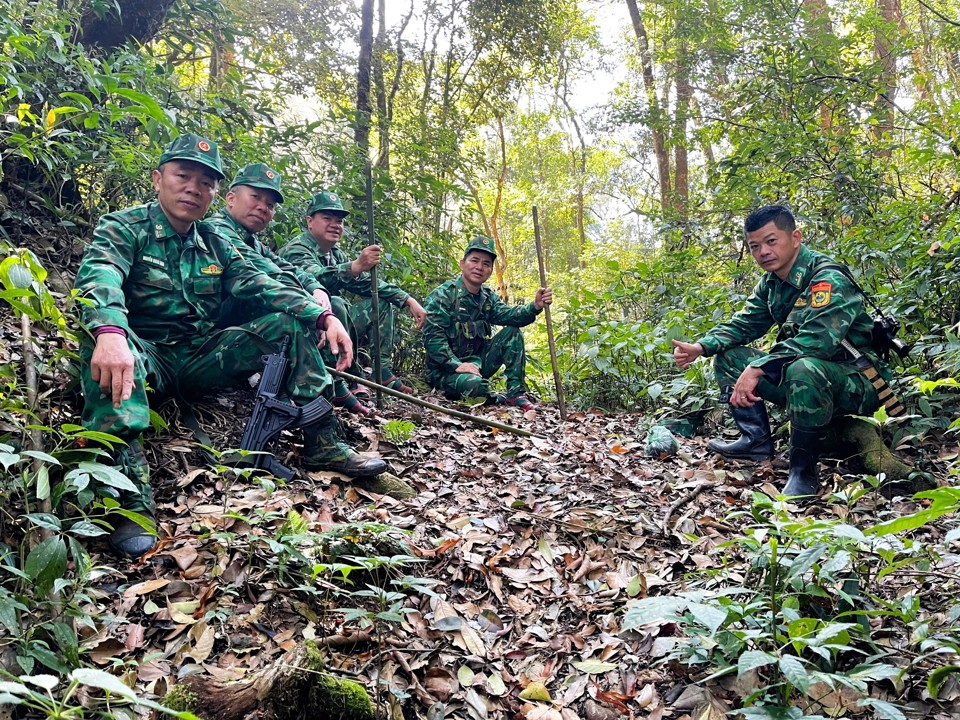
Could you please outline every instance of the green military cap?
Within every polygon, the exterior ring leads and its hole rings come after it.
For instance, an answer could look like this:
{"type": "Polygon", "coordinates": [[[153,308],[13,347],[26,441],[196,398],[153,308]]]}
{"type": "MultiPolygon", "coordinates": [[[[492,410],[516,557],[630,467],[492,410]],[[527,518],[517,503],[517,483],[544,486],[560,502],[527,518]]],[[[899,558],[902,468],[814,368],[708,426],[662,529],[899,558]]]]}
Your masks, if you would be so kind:
{"type": "Polygon", "coordinates": [[[277,196],[277,202],[282,203],[284,199],[280,189],[281,183],[281,175],[265,164],[261,163],[248,165],[241,169],[230,185],[230,190],[239,185],[243,185],[273,191],[277,196]]]}
{"type": "Polygon", "coordinates": [[[307,215],[311,216],[316,213],[322,211],[334,214],[339,214],[342,218],[349,213],[344,209],[339,196],[329,191],[322,191],[313,196],[307,210],[307,215]]]}
{"type": "Polygon", "coordinates": [[[215,171],[220,179],[224,178],[218,146],[215,142],[193,133],[186,133],[179,136],[167,145],[159,159],[158,167],[171,160],[190,160],[201,164],[215,171]]]}
{"type": "Polygon", "coordinates": [[[468,244],[464,252],[464,259],[472,251],[477,250],[487,253],[496,259],[497,255],[495,249],[494,241],[489,237],[478,235],[468,244]]]}

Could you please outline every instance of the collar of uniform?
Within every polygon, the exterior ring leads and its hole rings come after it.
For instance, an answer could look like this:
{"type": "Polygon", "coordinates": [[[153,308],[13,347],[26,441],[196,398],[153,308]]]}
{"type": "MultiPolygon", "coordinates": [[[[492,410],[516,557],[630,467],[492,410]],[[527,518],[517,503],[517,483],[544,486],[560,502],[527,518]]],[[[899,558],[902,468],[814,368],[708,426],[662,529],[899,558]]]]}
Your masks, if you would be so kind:
{"type": "Polygon", "coordinates": [[[464,283],[461,275],[456,278],[455,285],[458,291],[458,295],[461,297],[475,297],[482,294],[484,289],[483,284],[477,294],[471,293],[464,283]]]}
{"type": "MultiPolygon", "coordinates": [[[[180,240],[182,236],[173,229],[169,222],[158,201],[153,201],[149,206],[148,214],[153,230],[154,238],[159,241],[169,238],[176,238],[180,240]]],[[[182,240],[184,248],[196,245],[204,253],[209,252],[206,243],[197,231],[197,223],[191,223],[189,235],[182,240]]]]}
{"type": "Polygon", "coordinates": [[[252,245],[256,235],[248,230],[231,215],[228,209],[224,207],[216,214],[215,219],[222,221],[226,224],[248,245],[252,245]]]}
{"type": "Polygon", "coordinates": [[[812,253],[805,244],[801,244],[799,253],[785,281],[783,281],[798,289],[805,287],[807,283],[807,279],[809,275],[811,263],[813,257],[812,253]]]}

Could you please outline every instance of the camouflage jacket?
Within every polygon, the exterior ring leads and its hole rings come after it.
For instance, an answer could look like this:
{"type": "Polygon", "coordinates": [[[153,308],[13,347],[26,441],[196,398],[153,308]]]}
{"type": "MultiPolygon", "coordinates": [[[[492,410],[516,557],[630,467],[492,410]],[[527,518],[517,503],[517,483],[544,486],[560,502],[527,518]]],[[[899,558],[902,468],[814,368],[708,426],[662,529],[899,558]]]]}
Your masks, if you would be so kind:
{"type": "Polygon", "coordinates": [[[75,280],[75,288],[88,302],[81,305],[81,319],[88,329],[111,325],[131,330],[143,339],[156,343],[173,344],[209,335],[219,320],[223,301],[227,295],[257,301],[268,312],[283,312],[307,321],[315,321],[324,310],[300,289],[294,290],[259,270],[242,258],[228,242],[215,234],[200,236],[195,225],[184,239],[171,227],[158,203],[153,202],[104,215],[95,229],[93,240],[86,250],[75,280]]]}
{"type": "Polygon", "coordinates": [[[291,285],[301,287],[311,294],[317,289],[325,290],[320,282],[300,267],[292,264],[281,258],[257,238],[257,235],[249,231],[232,217],[226,207],[200,223],[198,229],[203,236],[213,232],[230,241],[241,256],[264,271],[285,280],[291,285]]]}
{"type": "MultiPolygon", "coordinates": [[[[333,247],[329,253],[323,253],[311,233],[305,231],[282,247],[278,254],[287,261],[302,268],[322,285],[331,296],[338,296],[343,291],[348,291],[363,297],[371,297],[371,276],[369,272],[363,272],[355,278],[350,269],[352,261],[340,247],[333,247]]],[[[404,306],[410,295],[395,285],[379,280],[377,297],[398,307],[404,306]]]]}
{"type": "Polygon", "coordinates": [[[853,362],[848,352],[839,345],[844,338],[861,352],[876,360],[871,345],[873,319],[865,312],[863,296],[840,269],[821,266],[834,262],[826,256],[802,245],[787,280],[782,280],[770,271],[764,274],[742,308],[730,320],[715,327],[699,341],[708,357],[740,345],[745,345],[763,336],[775,324],[780,328],[775,342],[769,350],[769,354],[752,362],[750,366],[762,368],[767,375],[779,378],[783,367],[801,356],[843,362],[853,362]]]}
{"type": "Polygon", "coordinates": [[[431,292],[424,303],[427,317],[422,336],[425,349],[428,374],[435,373],[446,374],[453,373],[465,358],[478,356],[485,342],[491,338],[493,325],[522,327],[531,324],[540,312],[532,302],[521,306],[510,306],[501,301],[492,289],[482,286],[478,294],[471,294],[460,277],[443,284],[431,292]]]}

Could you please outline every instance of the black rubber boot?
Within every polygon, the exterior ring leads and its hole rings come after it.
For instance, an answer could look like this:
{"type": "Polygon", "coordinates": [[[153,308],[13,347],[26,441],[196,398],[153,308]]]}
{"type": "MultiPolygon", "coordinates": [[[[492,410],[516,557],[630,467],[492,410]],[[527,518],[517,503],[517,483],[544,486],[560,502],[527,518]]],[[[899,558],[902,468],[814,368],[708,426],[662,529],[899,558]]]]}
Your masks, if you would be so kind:
{"type": "Polygon", "coordinates": [[[793,427],[791,431],[790,464],[789,476],[783,491],[784,496],[796,498],[802,502],[812,500],[817,494],[820,488],[820,479],[818,469],[819,460],[824,434],[824,428],[815,428],[793,427]]]}
{"type": "Polygon", "coordinates": [[[144,455],[139,439],[133,439],[117,452],[115,460],[117,469],[137,487],[136,492],[124,491],[118,495],[122,509],[137,513],[141,518],[142,524],[128,517],[115,512],[108,517],[112,530],[108,537],[108,543],[115,552],[128,556],[139,557],[153,548],[157,542],[155,515],[155,506],[149,479],[149,466],[144,455]]]}
{"type": "Polygon", "coordinates": [[[707,445],[709,449],[726,457],[734,459],[742,459],[755,461],[770,460],[774,453],[774,446],[771,434],[767,412],[763,401],[759,401],[746,408],[730,406],[731,415],[736,425],[742,434],[740,438],[731,442],[725,442],[717,440],[710,440],[707,445]]]}
{"type": "Polygon", "coordinates": [[[343,441],[339,428],[339,422],[333,413],[329,413],[318,421],[303,428],[304,438],[304,452],[302,456],[302,466],[309,470],[326,470],[340,473],[352,478],[366,478],[376,476],[386,470],[386,463],[380,458],[363,456],[355,452],[343,441]]]}

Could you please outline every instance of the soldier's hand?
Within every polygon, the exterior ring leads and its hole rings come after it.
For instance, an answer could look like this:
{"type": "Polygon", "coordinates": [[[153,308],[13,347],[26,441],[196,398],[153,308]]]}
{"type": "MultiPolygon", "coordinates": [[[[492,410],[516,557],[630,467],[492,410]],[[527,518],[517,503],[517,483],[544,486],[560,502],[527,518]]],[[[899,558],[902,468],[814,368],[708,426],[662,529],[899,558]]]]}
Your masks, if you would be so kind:
{"type": "Polygon", "coordinates": [[[535,298],[534,304],[537,310],[541,310],[547,305],[552,304],[552,290],[549,288],[538,288],[535,298]]]}
{"type": "Polygon", "coordinates": [[[134,357],[128,346],[126,336],[116,333],[103,333],[97,339],[90,366],[92,379],[99,384],[101,392],[106,396],[111,397],[114,408],[119,408],[122,402],[130,399],[134,382],[133,372],[134,366],[134,357]]]}
{"type": "Polygon", "coordinates": [[[673,355],[676,363],[683,370],[699,357],[703,355],[704,349],[699,343],[688,343],[676,340],[671,340],[674,347],[673,355]]]}
{"type": "Polygon", "coordinates": [[[357,258],[351,265],[352,275],[357,276],[362,272],[369,271],[380,262],[381,248],[379,245],[369,245],[362,250],[357,258]]]}
{"type": "Polygon", "coordinates": [[[461,364],[456,368],[455,372],[458,373],[473,374],[471,375],[481,376],[481,372],[479,368],[475,363],[466,362],[461,364]]]}
{"type": "Polygon", "coordinates": [[[312,295],[316,302],[322,307],[326,309],[330,309],[331,307],[330,297],[323,289],[317,289],[313,291],[312,295]]]}
{"type": "Polygon", "coordinates": [[[328,316],[325,328],[319,347],[323,345],[324,341],[329,344],[330,350],[337,357],[336,370],[343,371],[351,366],[353,358],[353,347],[349,334],[341,322],[335,316],[328,316]]]}
{"type": "Polygon", "coordinates": [[[730,404],[737,407],[748,407],[761,400],[760,396],[756,394],[757,385],[764,374],[762,369],[748,366],[740,375],[731,393],[730,404]]]}
{"type": "Polygon", "coordinates": [[[414,320],[417,329],[421,330],[426,322],[427,316],[425,309],[421,306],[419,302],[412,297],[409,297],[406,303],[414,320]]]}

